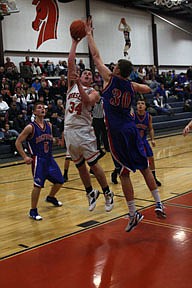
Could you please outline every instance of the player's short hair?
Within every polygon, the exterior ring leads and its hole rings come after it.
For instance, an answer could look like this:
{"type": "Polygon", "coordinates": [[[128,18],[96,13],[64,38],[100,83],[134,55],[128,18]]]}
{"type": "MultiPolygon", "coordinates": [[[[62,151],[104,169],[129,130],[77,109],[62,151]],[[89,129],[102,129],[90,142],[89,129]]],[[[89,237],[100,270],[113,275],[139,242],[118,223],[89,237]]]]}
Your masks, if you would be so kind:
{"type": "Polygon", "coordinates": [[[45,107],[45,103],[42,102],[42,101],[38,101],[34,103],[33,111],[35,111],[38,104],[39,105],[44,105],[45,107]]]}
{"type": "Polygon", "coordinates": [[[123,59],[119,59],[117,65],[118,63],[118,67],[120,71],[120,75],[124,78],[125,78],[129,77],[131,73],[133,70],[133,65],[129,60],[123,59]]]}

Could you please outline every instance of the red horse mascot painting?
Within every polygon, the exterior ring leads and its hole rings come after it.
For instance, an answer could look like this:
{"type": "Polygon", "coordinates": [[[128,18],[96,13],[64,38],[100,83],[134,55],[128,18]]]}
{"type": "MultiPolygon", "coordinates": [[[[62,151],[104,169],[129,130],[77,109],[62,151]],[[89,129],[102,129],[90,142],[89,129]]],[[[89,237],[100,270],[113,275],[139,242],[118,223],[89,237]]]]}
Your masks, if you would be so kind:
{"type": "Polygon", "coordinates": [[[32,23],[32,27],[35,31],[39,31],[37,46],[37,50],[41,44],[46,41],[50,39],[57,39],[57,28],[59,16],[59,11],[58,6],[56,2],[56,0],[33,0],[31,5],[36,5],[36,17],[35,19],[32,23]]]}

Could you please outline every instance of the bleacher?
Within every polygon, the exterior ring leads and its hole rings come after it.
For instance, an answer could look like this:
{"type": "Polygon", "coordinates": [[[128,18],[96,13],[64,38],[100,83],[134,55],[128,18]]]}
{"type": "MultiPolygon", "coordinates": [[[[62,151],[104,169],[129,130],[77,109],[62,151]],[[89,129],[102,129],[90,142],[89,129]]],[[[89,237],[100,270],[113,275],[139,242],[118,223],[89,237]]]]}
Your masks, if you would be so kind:
{"type": "Polygon", "coordinates": [[[153,116],[153,126],[155,133],[156,137],[158,135],[165,135],[169,134],[180,133],[185,126],[192,118],[192,112],[184,112],[183,110],[184,102],[176,101],[178,100],[174,98],[170,98],[169,97],[168,102],[171,106],[173,109],[174,114],[170,116],[166,115],[163,115],[153,116]]]}

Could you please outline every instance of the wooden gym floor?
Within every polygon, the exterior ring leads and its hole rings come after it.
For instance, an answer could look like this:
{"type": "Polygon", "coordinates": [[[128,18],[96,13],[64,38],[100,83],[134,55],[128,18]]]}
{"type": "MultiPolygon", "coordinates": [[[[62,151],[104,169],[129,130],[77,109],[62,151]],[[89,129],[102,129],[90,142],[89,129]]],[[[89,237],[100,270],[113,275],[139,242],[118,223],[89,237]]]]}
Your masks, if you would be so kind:
{"type": "MultiPolygon", "coordinates": [[[[192,205],[191,172],[192,134],[185,137],[179,135],[157,139],[154,151],[156,162],[156,174],[162,185],[159,190],[168,216],[166,220],[157,219],[154,212],[154,202],[139,171],[132,175],[132,179],[135,190],[137,208],[142,210],[144,217],[143,221],[130,233],[123,232],[127,222],[127,208],[120,184],[110,186],[114,193],[115,207],[109,214],[104,211],[104,200],[101,194],[98,200],[97,206],[93,212],[89,212],[85,192],[73,163],[70,164],[69,181],[64,184],[58,195],[59,199],[63,202],[63,206],[58,208],[53,207],[44,201],[50,186],[49,181],[42,191],[39,202],[39,212],[43,217],[43,221],[36,222],[28,218],[27,214],[30,207],[30,195],[32,187],[32,181],[30,167],[21,163],[1,166],[0,193],[1,208],[0,239],[0,287],[5,288],[17,287],[22,288],[42,287],[51,288],[63,287],[68,288],[123,288],[127,287],[138,288],[158,288],[163,287],[186,288],[191,287],[192,243],[192,205]]],[[[113,168],[109,152],[100,161],[108,179],[113,168]]],[[[55,157],[59,165],[63,170],[64,159],[63,157],[55,157]]],[[[95,179],[92,175],[93,186],[99,188],[95,179]]]]}

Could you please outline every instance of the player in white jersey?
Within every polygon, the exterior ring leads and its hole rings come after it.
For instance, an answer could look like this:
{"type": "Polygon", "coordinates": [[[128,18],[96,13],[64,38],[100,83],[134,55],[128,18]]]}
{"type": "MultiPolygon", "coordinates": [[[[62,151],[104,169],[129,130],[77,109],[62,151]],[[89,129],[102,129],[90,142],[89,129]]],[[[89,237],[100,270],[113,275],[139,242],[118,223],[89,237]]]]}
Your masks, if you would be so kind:
{"type": "Polygon", "coordinates": [[[96,90],[91,87],[93,80],[91,71],[87,69],[82,72],[81,77],[76,71],[75,59],[76,55],[76,49],[79,41],[72,39],[72,43],[68,61],[68,90],[66,100],[66,105],[64,127],[64,135],[67,149],[79,172],[80,177],[85,187],[89,203],[89,211],[91,211],[95,208],[97,199],[99,195],[99,191],[92,188],[90,175],[85,162],[89,165],[101,187],[105,198],[105,209],[108,213],[113,207],[113,194],[110,190],[103,169],[97,162],[100,157],[100,153],[97,149],[96,137],[92,125],[92,119],[91,112],[92,108],[99,99],[100,95],[96,90]]]}

